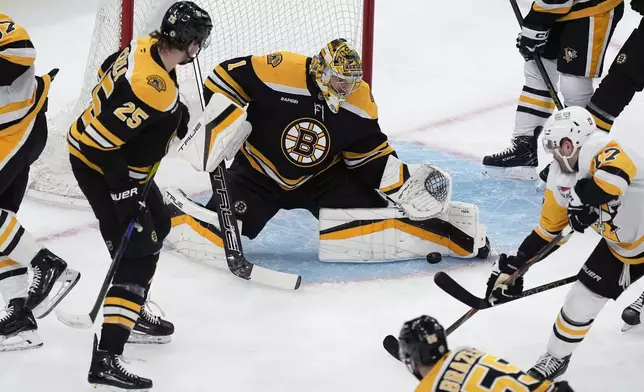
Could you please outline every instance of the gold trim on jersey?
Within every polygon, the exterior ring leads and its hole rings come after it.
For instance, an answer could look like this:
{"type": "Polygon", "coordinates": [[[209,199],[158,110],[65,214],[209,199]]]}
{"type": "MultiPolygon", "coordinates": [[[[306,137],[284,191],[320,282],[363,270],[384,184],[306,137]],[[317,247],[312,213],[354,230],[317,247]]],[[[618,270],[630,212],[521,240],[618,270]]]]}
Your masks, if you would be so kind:
{"type": "Polygon", "coordinates": [[[589,172],[599,187],[605,192],[611,195],[618,196],[623,195],[627,187],[637,175],[637,167],[629,156],[619,143],[612,140],[599,151],[593,158],[590,163],[589,172]]]}
{"type": "Polygon", "coordinates": [[[386,219],[373,223],[369,223],[355,227],[347,228],[320,234],[320,240],[340,240],[353,238],[375,233],[381,232],[388,229],[396,229],[411,235],[431,242],[442,246],[450,250],[460,256],[466,256],[473,253],[463,248],[448,237],[442,236],[419,227],[409,224],[397,219],[386,219]]]}
{"type": "Polygon", "coordinates": [[[240,106],[244,106],[251,101],[250,97],[243,89],[228,73],[221,65],[217,65],[213,71],[210,75],[210,77],[216,86],[228,93],[224,95],[234,95],[237,99],[234,100],[241,102],[240,106]]]}
{"type": "Polygon", "coordinates": [[[251,164],[253,168],[273,179],[282,189],[291,190],[296,188],[312,177],[312,175],[302,176],[296,179],[289,179],[281,175],[278,171],[275,165],[258,150],[251,145],[247,140],[241,150],[251,164]]]}
{"type": "Polygon", "coordinates": [[[174,108],[178,99],[178,90],[168,71],[156,62],[152,57],[150,47],[154,44],[155,40],[150,37],[144,37],[132,42],[132,47],[128,56],[128,68],[125,75],[134,94],[143,102],[149,106],[161,112],[166,112],[174,108]]]}
{"type": "Polygon", "coordinates": [[[399,168],[399,177],[398,181],[390,185],[380,189],[381,192],[386,193],[395,189],[397,189],[401,187],[404,183],[405,182],[404,173],[405,164],[401,162],[400,161],[399,168]]]}
{"type": "Polygon", "coordinates": [[[557,19],[557,22],[561,22],[571,20],[594,16],[606,13],[612,10],[621,4],[624,0],[607,0],[595,6],[571,12],[566,15],[562,17],[557,19]]]}
{"type": "Polygon", "coordinates": [[[343,108],[361,117],[368,119],[378,119],[378,109],[371,93],[369,85],[363,80],[358,88],[358,89],[350,94],[345,102],[341,103],[341,109],[343,108]]]}
{"type": "Polygon", "coordinates": [[[610,124],[597,116],[596,115],[591,113],[596,123],[597,127],[609,133],[612,128],[612,124],[610,124]]]}
{"type": "Polygon", "coordinates": [[[16,218],[15,215],[11,214],[11,217],[6,224],[2,226],[1,230],[2,234],[0,234],[0,248],[4,248],[5,246],[14,236],[10,234],[15,234],[16,229],[21,227],[16,218]]]}
{"type": "Polygon", "coordinates": [[[557,233],[564,229],[568,224],[567,208],[559,205],[552,190],[547,188],[544,192],[544,201],[542,206],[540,219],[539,222],[539,226],[536,231],[538,235],[548,242],[555,236],[550,233],[557,233]]]}
{"type": "Polygon", "coordinates": [[[273,90],[290,94],[299,95],[310,96],[307,84],[308,71],[306,68],[306,64],[308,57],[303,55],[284,51],[271,54],[272,55],[281,54],[282,60],[277,66],[273,66],[268,60],[268,56],[252,56],[251,59],[253,69],[260,80],[267,86],[273,90]]]}
{"type": "Polygon", "coordinates": [[[226,88],[221,87],[213,81],[213,78],[211,74],[206,80],[203,85],[214,94],[218,93],[223,95],[240,106],[245,106],[245,104],[239,96],[233,93],[226,88]]]}
{"type": "Polygon", "coordinates": [[[374,160],[388,155],[394,152],[394,149],[386,141],[369,152],[362,153],[358,153],[347,151],[342,151],[342,156],[346,164],[349,169],[353,169],[364,165],[369,162],[374,160]]]}
{"type": "Polygon", "coordinates": [[[564,4],[553,4],[547,3],[541,0],[535,0],[532,7],[533,10],[539,12],[559,14],[567,14],[571,10],[572,6],[568,6],[564,4]]]}
{"type": "Polygon", "coordinates": [[[550,99],[545,100],[541,99],[537,99],[529,96],[528,97],[524,91],[520,96],[519,101],[522,102],[538,106],[547,109],[551,111],[555,109],[556,107],[555,103],[550,99]]]}
{"type": "Polygon", "coordinates": [[[7,15],[3,13],[0,13],[0,23],[0,33],[0,48],[5,45],[11,43],[22,41],[30,41],[30,37],[28,33],[25,28],[18,24],[11,18],[7,15]]]}

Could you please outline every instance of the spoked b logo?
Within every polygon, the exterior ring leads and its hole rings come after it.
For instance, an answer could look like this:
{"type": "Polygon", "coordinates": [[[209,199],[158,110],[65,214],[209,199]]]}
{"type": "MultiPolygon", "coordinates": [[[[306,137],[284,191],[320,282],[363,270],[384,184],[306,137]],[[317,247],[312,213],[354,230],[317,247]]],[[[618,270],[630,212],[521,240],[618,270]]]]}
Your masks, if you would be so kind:
{"type": "Polygon", "coordinates": [[[284,154],[290,162],[297,166],[304,167],[309,167],[314,166],[322,162],[327,155],[330,148],[330,139],[329,132],[323,124],[317,120],[312,118],[300,118],[289,124],[284,130],[282,136],[282,150],[284,154]]]}

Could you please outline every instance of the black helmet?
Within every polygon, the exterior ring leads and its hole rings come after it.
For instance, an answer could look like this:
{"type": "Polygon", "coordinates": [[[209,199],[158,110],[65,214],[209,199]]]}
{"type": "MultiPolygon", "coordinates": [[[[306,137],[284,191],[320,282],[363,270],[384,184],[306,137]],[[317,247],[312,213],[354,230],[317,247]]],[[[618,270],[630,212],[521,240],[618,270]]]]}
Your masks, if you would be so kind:
{"type": "Polygon", "coordinates": [[[209,14],[204,10],[191,1],[181,1],[174,4],[168,9],[163,18],[161,28],[161,35],[167,38],[170,44],[174,47],[183,49],[189,45],[192,41],[196,41],[201,48],[207,47],[209,43],[209,38],[213,25],[209,14]]]}
{"type": "Polygon", "coordinates": [[[399,357],[401,361],[405,363],[410,371],[420,380],[422,377],[417,368],[418,365],[431,366],[441,359],[448,349],[445,332],[442,326],[434,318],[423,315],[404,324],[400,332],[399,339],[399,357]]]}

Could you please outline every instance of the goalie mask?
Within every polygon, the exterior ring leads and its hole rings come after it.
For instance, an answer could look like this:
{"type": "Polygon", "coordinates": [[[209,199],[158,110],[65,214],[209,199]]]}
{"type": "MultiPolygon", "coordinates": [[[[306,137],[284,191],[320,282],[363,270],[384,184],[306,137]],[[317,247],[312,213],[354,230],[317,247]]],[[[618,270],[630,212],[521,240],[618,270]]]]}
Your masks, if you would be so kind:
{"type": "Polygon", "coordinates": [[[349,45],[345,39],[340,38],[332,41],[325,46],[318,54],[313,57],[310,67],[310,72],[313,76],[327,104],[333,113],[338,113],[341,105],[348,97],[349,95],[359,87],[363,77],[362,64],[359,54],[353,49],[349,45]]]}

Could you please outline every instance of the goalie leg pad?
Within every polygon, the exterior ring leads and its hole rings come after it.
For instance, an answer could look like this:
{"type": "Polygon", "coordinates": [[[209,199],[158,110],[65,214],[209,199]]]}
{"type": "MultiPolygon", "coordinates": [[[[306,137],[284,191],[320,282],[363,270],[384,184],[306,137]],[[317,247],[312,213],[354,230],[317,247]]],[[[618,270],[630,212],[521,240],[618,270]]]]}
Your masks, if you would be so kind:
{"type": "Polygon", "coordinates": [[[485,246],[485,227],[478,222],[478,207],[468,203],[451,202],[447,211],[440,216],[422,221],[411,220],[402,212],[395,208],[367,209],[320,209],[320,233],[319,260],[327,262],[381,262],[425,258],[428,253],[437,252],[442,255],[469,258],[476,256],[479,249],[485,246]]]}

